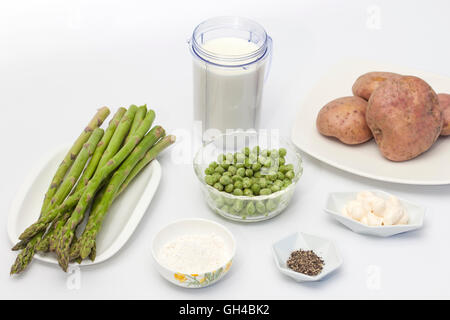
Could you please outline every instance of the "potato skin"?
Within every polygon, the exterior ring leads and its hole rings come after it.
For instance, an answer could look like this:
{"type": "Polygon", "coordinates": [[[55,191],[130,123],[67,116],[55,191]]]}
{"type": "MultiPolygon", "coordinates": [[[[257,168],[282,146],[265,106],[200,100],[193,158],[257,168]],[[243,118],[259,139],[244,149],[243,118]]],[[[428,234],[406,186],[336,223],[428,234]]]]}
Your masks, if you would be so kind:
{"type": "Polygon", "coordinates": [[[336,99],[330,102],[323,107],[318,114],[316,124],[318,131],[323,135],[337,138],[343,143],[352,145],[366,142],[372,138],[372,134],[366,123],[365,114],[366,116],[367,101],[359,97],[351,96],[336,99]]]}
{"type": "Polygon", "coordinates": [[[436,140],[440,134],[443,122],[442,113],[440,109],[437,95],[429,85],[421,79],[413,76],[403,76],[397,79],[388,79],[377,88],[370,97],[366,114],[367,123],[383,156],[392,161],[405,161],[416,157],[430,148],[436,140]]]}
{"type": "Polygon", "coordinates": [[[378,88],[385,80],[390,79],[400,78],[402,76],[399,74],[388,72],[369,72],[362,75],[357,79],[353,85],[352,90],[353,94],[366,100],[370,100],[369,99],[374,90],[378,88]]]}
{"type": "Polygon", "coordinates": [[[441,132],[441,136],[446,136],[450,135],[450,94],[440,93],[438,96],[440,108],[442,112],[443,118],[443,124],[441,132]]]}

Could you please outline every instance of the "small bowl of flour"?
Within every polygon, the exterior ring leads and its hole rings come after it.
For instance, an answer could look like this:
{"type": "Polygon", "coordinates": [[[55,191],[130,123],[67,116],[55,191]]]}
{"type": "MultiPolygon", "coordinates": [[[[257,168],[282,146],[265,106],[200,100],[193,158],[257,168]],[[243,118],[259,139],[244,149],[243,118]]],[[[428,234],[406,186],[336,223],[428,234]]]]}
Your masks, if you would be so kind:
{"type": "Polygon", "coordinates": [[[208,286],[222,279],[229,271],[232,265],[233,259],[235,254],[236,246],[234,237],[228,229],[221,225],[215,222],[203,219],[186,219],[174,222],[165,227],[155,236],[152,246],[152,253],[157,269],[162,276],[169,281],[179,286],[190,288],[200,288],[208,286]]]}

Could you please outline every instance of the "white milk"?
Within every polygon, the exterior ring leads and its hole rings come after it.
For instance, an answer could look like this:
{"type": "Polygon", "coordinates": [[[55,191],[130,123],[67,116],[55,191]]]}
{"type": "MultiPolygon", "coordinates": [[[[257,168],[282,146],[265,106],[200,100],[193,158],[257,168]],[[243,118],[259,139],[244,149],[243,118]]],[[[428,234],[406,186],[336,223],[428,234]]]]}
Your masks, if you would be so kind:
{"type": "Polygon", "coordinates": [[[236,67],[230,62],[221,60],[219,56],[248,56],[259,49],[255,43],[237,37],[224,37],[210,40],[202,44],[202,49],[211,54],[211,58],[206,62],[200,59],[194,59],[194,116],[196,121],[202,121],[204,130],[217,129],[224,132],[228,129],[247,129],[256,128],[258,115],[261,104],[262,91],[265,73],[266,59],[252,63],[252,58],[246,61],[239,62],[240,66],[249,62],[248,66],[236,67]]]}

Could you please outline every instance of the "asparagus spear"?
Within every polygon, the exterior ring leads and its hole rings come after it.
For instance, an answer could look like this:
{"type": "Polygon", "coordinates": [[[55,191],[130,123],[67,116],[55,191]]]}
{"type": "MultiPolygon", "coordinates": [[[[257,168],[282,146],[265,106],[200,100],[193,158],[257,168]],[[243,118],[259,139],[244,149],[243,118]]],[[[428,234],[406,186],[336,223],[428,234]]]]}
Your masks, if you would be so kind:
{"type": "Polygon", "coordinates": [[[110,110],[106,107],[102,107],[104,108],[99,109],[97,113],[84,130],[75,142],[62,162],[54,176],[46,194],[45,197],[41,212],[45,212],[49,210],[51,201],[56,192],[63,180],[66,174],[69,169],[83,146],[89,138],[94,130],[98,127],[100,127],[103,122],[108,116],[110,114],[110,110]]]}
{"type": "Polygon", "coordinates": [[[117,152],[120,148],[131,127],[134,118],[137,111],[137,106],[133,105],[129,107],[129,108],[124,115],[121,120],[111,139],[111,140],[103,154],[98,164],[98,168],[104,167],[108,162],[117,152]]]}
{"type": "Polygon", "coordinates": [[[125,140],[125,144],[126,143],[128,142],[130,137],[135,133],[143,119],[144,119],[147,113],[147,106],[145,105],[141,106],[140,106],[137,111],[130,129],[129,134],[125,140]]]}
{"type": "MultiPolygon", "coordinates": [[[[78,241],[79,245],[80,255],[83,260],[91,254],[91,251],[95,244],[95,239],[102,225],[102,223],[112,203],[117,197],[129,184],[144,167],[151,161],[163,150],[175,141],[175,137],[171,135],[162,139],[144,154],[145,151],[139,150],[140,145],[135,149],[136,153],[134,159],[131,155],[115,173],[112,178],[101,197],[94,211],[90,216],[84,232],[78,241]]],[[[142,145],[142,149],[146,148],[142,145]]]]}
{"type": "Polygon", "coordinates": [[[87,226],[83,234],[83,238],[81,241],[81,248],[80,253],[82,260],[89,256],[92,247],[93,247],[96,235],[101,225],[101,222],[104,218],[113,201],[116,194],[124,181],[131,171],[144,156],[145,154],[152,146],[156,142],[153,136],[149,136],[149,139],[145,139],[137,146],[133,152],[125,161],[113,175],[97,207],[95,214],[91,214],[89,226],[87,226]]]}
{"type": "MultiPolygon", "coordinates": [[[[74,185],[82,171],[89,157],[92,153],[103,134],[103,129],[96,128],[81,151],[78,156],[69,172],[67,177],[59,188],[54,196],[48,205],[49,208],[63,201],[74,185]]],[[[22,272],[27,266],[34,256],[36,246],[39,242],[44,234],[44,231],[42,231],[30,237],[20,237],[22,241],[28,241],[25,248],[19,253],[11,269],[10,273],[13,274],[22,272]]],[[[13,248],[25,245],[20,243],[13,248]]],[[[41,215],[46,216],[45,210],[41,215]]]]}
{"type": "MultiPolygon", "coordinates": [[[[72,210],[77,204],[83,194],[85,189],[77,186],[75,192],[70,196],[59,206],[50,211],[48,214],[42,217],[35,223],[28,228],[27,231],[30,235],[35,234],[47,228],[53,220],[58,219],[66,212],[72,210]]],[[[139,126],[140,132],[136,132],[137,134],[137,138],[141,138],[150,127],[153,121],[154,117],[154,113],[147,116],[142,123],[142,128],[139,126]]],[[[130,113],[126,113],[124,114],[118,128],[115,130],[116,132],[120,130],[125,131],[127,124],[122,124],[123,118],[130,117],[130,113]]],[[[109,145],[114,144],[120,145],[122,142],[117,137],[115,133],[110,141],[109,145]]],[[[19,243],[15,246],[18,247],[23,246],[24,244],[19,243]]],[[[97,167],[97,172],[101,167],[100,162],[97,167]]],[[[110,155],[114,151],[110,149],[110,155]]],[[[49,242],[52,242],[51,238],[49,242]]]]}
{"type": "Polygon", "coordinates": [[[78,183],[76,187],[74,192],[78,191],[85,187],[95,172],[99,163],[115,132],[122,118],[126,112],[126,108],[119,108],[119,109],[114,116],[110,122],[101,141],[99,143],[90,161],[78,183]]]}
{"type": "Polygon", "coordinates": [[[170,135],[165,137],[159,141],[148,151],[144,157],[133,169],[123,183],[120,188],[117,195],[118,196],[126,189],[131,182],[149,163],[155,159],[158,154],[175,142],[176,136],[170,135]]]}
{"type": "Polygon", "coordinates": [[[154,142],[165,132],[162,128],[158,126],[152,129],[140,143],[140,140],[147,130],[145,123],[152,119],[147,116],[146,117],[133,138],[126,144],[120,150],[104,167],[101,167],[87,185],[81,198],[71,217],[69,219],[58,237],[59,241],[58,245],[56,247],[56,252],[58,256],[58,262],[65,272],[68,266],[70,244],[71,244],[75,228],[76,228],[83,218],[86,210],[102,182],[121,165],[124,160],[129,156],[138,144],[150,141],[154,142]]]}
{"type": "MultiPolygon", "coordinates": [[[[86,144],[85,143],[81,151],[77,157],[67,176],[52,199],[50,203],[52,207],[56,206],[61,204],[70,192],[73,187],[81,174],[90,156],[93,154],[96,147],[102,137],[104,133],[103,129],[96,128],[86,144]]],[[[19,237],[20,240],[24,240],[28,239],[34,235],[32,227],[31,230],[31,234],[28,227],[19,237]]],[[[44,212],[44,216],[46,215],[44,212]]]]}

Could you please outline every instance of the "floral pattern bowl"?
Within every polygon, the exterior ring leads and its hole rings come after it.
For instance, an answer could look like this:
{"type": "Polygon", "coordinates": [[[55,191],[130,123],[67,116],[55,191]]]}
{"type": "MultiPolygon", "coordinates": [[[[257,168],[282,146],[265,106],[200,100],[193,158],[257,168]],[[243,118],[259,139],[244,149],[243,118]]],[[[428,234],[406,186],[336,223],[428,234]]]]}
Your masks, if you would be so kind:
{"type": "Polygon", "coordinates": [[[236,243],[233,235],[227,228],[220,224],[209,220],[208,219],[190,219],[178,220],[168,225],[158,232],[153,240],[152,247],[152,255],[157,269],[161,276],[170,282],[178,286],[188,288],[201,288],[209,286],[221,280],[229,271],[233,263],[233,259],[236,251],[236,243]],[[213,233],[217,235],[224,240],[229,257],[224,265],[214,270],[202,273],[196,273],[188,274],[180,272],[177,270],[171,270],[161,263],[159,257],[159,252],[164,245],[174,239],[181,236],[193,234],[197,235],[210,234],[213,233]]]}

